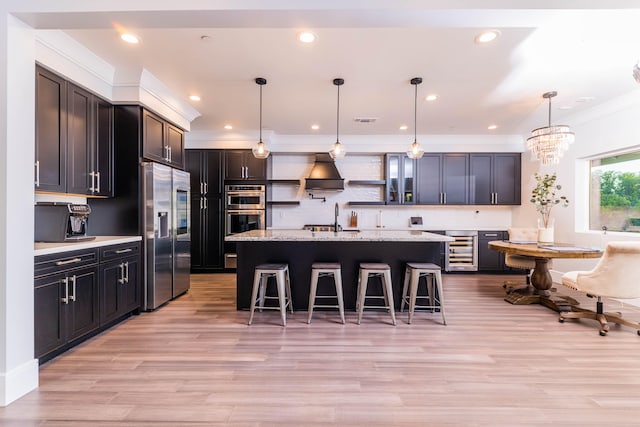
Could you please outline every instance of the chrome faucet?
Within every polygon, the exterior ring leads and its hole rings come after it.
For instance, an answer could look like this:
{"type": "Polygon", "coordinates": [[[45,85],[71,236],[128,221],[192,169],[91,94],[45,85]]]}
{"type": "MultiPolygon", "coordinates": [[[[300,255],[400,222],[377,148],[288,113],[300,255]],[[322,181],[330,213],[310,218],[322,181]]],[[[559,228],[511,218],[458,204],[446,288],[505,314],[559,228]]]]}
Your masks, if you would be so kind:
{"type": "Polygon", "coordinates": [[[334,230],[332,231],[336,232],[340,231],[341,228],[339,224],[338,225],[339,206],[337,202],[335,203],[334,216],[334,230]]]}

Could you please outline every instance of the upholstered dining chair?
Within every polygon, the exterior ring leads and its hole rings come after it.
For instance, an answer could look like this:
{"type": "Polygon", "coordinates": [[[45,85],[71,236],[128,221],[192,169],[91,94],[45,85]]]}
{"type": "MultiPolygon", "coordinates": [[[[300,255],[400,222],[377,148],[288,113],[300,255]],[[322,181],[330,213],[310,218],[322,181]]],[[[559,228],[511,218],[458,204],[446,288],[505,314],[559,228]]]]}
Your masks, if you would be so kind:
{"type": "MultiPolygon", "coordinates": [[[[508,267],[525,271],[525,284],[508,280],[504,282],[503,286],[507,291],[508,294],[515,289],[524,288],[528,287],[530,284],[531,271],[535,268],[535,258],[527,256],[512,254],[505,254],[505,265],[508,267]]],[[[537,228],[515,227],[508,228],[509,241],[516,243],[537,242],[537,228]]],[[[551,260],[549,260],[548,266],[551,267],[551,260]]]]}
{"type": "Polygon", "coordinates": [[[640,275],[640,240],[631,242],[609,242],[606,246],[603,255],[591,271],[573,271],[565,273],[562,277],[562,284],[570,288],[584,293],[588,296],[597,298],[596,311],[587,310],[575,305],[570,312],[561,312],[558,320],[562,323],[566,319],[584,318],[597,320],[600,324],[600,335],[605,336],[609,330],[608,322],[625,325],[635,329],[640,336],[640,324],[623,319],[621,313],[605,313],[602,297],[617,299],[631,299],[640,298],[640,283],[638,279],[640,275]]]}

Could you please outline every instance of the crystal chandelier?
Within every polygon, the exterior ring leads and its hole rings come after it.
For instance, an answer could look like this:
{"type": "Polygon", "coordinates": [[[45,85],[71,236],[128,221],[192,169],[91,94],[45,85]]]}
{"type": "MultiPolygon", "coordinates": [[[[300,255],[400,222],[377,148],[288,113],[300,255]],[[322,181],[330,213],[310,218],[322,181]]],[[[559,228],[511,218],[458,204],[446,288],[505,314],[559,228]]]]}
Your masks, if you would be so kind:
{"type": "Polygon", "coordinates": [[[537,159],[541,161],[543,165],[559,163],[560,159],[568,149],[570,144],[574,142],[575,138],[574,134],[567,125],[551,125],[551,99],[557,95],[556,91],[544,93],[542,97],[549,100],[548,126],[534,129],[531,136],[527,140],[527,147],[537,159]]]}
{"type": "Polygon", "coordinates": [[[267,80],[263,78],[259,77],[255,79],[256,84],[258,84],[260,89],[260,110],[259,117],[260,115],[259,134],[259,142],[252,148],[252,152],[255,158],[261,159],[265,159],[269,157],[270,152],[262,140],[262,86],[266,84],[267,80]]]}

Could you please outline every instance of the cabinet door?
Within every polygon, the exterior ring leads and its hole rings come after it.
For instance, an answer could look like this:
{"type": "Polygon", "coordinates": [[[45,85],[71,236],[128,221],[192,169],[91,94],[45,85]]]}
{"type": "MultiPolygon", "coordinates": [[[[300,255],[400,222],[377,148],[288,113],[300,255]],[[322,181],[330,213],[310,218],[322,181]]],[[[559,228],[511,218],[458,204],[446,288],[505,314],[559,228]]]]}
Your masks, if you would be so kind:
{"type": "Polygon", "coordinates": [[[461,205],[468,204],[468,154],[459,154],[443,154],[442,161],[442,191],[444,194],[444,204],[451,205],[461,205]]]}
{"type": "Polygon", "coordinates": [[[415,186],[416,178],[415,180],[416,173],[417,161],[405,155],[401,155],[402,169],[401,173],[402,179],[402,195],[401,204],[415,204],[415,186]]]}
{"type": "Polygon", "coordinates": [[[251,150],[247,150],[244,154],[244,162],[246,169],[245,175],[246,179],[255,180],[265,180],[267,175],[267,159],[259,159],[254,157],[251,150]]]}
{"type": "Polygon", "coordinates": [[[118,260],[101,265],[100,270],[100,323],[104,324],[116,318],[121,310],[118,298],[118,291],[122,284],[124,272],[122,261],[118,260]]]}
{"type": "Polygon", "coordinates": [[[388,154],[386,157],[386,204],[401,204],[401,196],[402,192],[401,187],[402,182],[401,177],[401,160],[400,155],[392,154],[388,154]]]}
{"type": "MultiPolygon", "coordinates": [[[[204,196],[191,192],[191,199],[191,271],[194,272],[204,268],[204,247],[206,243],[205,231],[204,210],[204,205],[205,201],[204,196]]],[[[187,163],[188,165],[188,160],[191,155],[187,154],[187,163]]],[[[187,150],[188,152],[192,150],[187,150]]]]}
{"type": "Polygon", "coordinates": [[[205,224],[205,233],[204,242],[206,246],[204,252],[204,266],[208,269],[222,269],[224,266],[224,252],[223,248],[224,238],[224,224],[223,199],[221,195],[208,195],[207,198],[205,213],[203,220],[205,224]]]}
{"type": "Polygon", "coordinates": [[[517,205],[521,204],[521,153],[496,153],[494,156],[494,163],[493,174],[494,190],[496,199],[495,203],[502,205],[517,205]]]}
{"type": "Polygon", "coordinates": [[[36,126],[35,133],[35,191],[66,192],[67,122],[66,116],[67,106],[67,94],[66,81],[60,77],[40,67],[36,67],[36,101],[35,122],[36,126]]]}
{"type": "Polygon", "coordinates": [[[167,150],[165,146],[164,136],[164,121],[159,117],[143,109],[143,128],[142,132],[143,144],[143,156],[148,159],[163,162],[167,162],[167,150]]]}
{"type": "Polygon", "coordinates": [[[69,296],[70,300],[67,306],[68,337],[68,341],[78,338],[98,328],[99,326],[99,303],[98,270],[97,266],[89,268],[82,269],[67,273],[69,280],[69,296]]]}
{"type": "MultiPolygon", "coordinates": [[[[204,157],[204,164],[205,174],[204,181],[206,185],[205,192],[208,195],[220,195],[224,193],[223,184],[223,179],[222,175],[223,169],[223,151],[219,150],[205,150],[204,157]]],[[[262,161],[266,164],[265,160],[262,161]]]]}
{"type": "Polygon", "coordinates": [[[481,271],[500,271],[504,270],[504,253],[490,249],[487,245],[491,241],[504,239],[506,232],[502,231],[482,231],[478,233],[478,269],[481,271]]]}
{"type": "Polygon", "coordinates": [[[92,157],[93,165],[92,170],[94,174],[94,187],[93,194],[102,196],[113,197],[114,193],[114,178],[113,174],[114,156],[114,110],[112,105],[108,102],[99,98],[95,97],[95,118],[94,131],[95,141],[92,145],[93,151],[92,157]]]}
{"type": "Polygon", "coordinates": [[[422,158],[417,161],[417,182],[418,204],[429,204],[434,205],[441,204],[442,198],[442,156],[439,154],[425,154],[422,158]]]}
{"type": "Polygon", "coordinates": [[[120,288],[119,298],[121,303],[121,310],[120,314],[125,314],[139,309],[141,301],[141,261],[139,257],[131,257],[123,260],[125,264],[125,282],[120,288]]]}
{"type": "Polygon", "coordinates": [[[172,165],[179,168],[183,168],[184,164],[184,134],[182,130],[170,124],[165,123],[166,132],[165,139],[165,144],[168,148],[169,160],[172,165]]]}
{"type": "Polygon", "coordinates": [[[493,185],[494,155],[487,153],[472,153],[470,156],[469,170],[470,200],[470,204],[481,205],[489,205],[495,202],[492,194],[494,192],[493,185]]]}
{"type": "Polygon", "coordinates": [[[245,167],[244,160],[246,153],[244,150],[226,150],[224,154],[225,162],[225,179],[230,180],[241,180],[245,179],[245,167]]]}
{"type": "Polygon", "coordinates": [[[66,278],[66,274],[57,274],[34,280],[34,299],[34,357],[39,358],[48,353],[64,345],[66,341],[66,318],[64,314],[66,305],[62,300],[66,294],[64,279],[66,278]]]}
{"type": "Polygon", "coordinates": [[[185,150],[185,170],[190,173],[190,190],[192,198],[191,203],[192,209],[200,205],[194,205],[194,196],[198,197],[204,193],[204,167],[203,160],[206,150],[185,150]]]}
{"type": "Polygon", "coordinates": [[[93,95],[87,91],[71,84],[68,84],[67,109],[67,185],[66,192],[74,194],[91,194],[89,189],[93,184],[91,183],[90,174],[92,163],[90,156],[91,152],[90,145],[93,139],[91,130],[93,109],[92,107],[93,95]]]}

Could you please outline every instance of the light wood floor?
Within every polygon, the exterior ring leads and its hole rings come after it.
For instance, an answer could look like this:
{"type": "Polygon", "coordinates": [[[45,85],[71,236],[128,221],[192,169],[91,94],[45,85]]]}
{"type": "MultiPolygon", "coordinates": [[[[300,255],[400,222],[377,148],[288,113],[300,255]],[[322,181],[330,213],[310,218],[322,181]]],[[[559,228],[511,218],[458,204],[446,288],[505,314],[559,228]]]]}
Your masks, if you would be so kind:
{"type": "Polygon", "coordinates": [[[135,317],[40,367],[40,387],[0,411],[0,426],[323,426],[476,426],[557,425],[584,426],[640,425],[640,337],[630,328],[614,327],[607,337],[600,337],[594,321],[570,321],[560,324],[555,313],[541,306],[513,306],[503,301],[502,275],[443,275],[448,326],[441,325],[439,315],[419,312],[410,326],[401,313],[397,327],[390,326],[387,313],[366,312],[361,326],[355,325],[355,313],[349,312],[346,325],[339,324],[335,312],[316,312],[311,326],[306,324],[306,311],[293,314],[286,328],[279,327],[278,312],[258,313],[251,328],[246,325],[249,312],[235,312],[234,275],[193,275],[191,292],[157,311],[135,317]]]}

